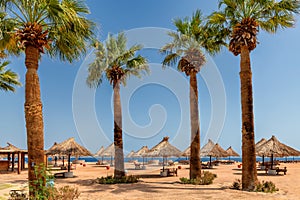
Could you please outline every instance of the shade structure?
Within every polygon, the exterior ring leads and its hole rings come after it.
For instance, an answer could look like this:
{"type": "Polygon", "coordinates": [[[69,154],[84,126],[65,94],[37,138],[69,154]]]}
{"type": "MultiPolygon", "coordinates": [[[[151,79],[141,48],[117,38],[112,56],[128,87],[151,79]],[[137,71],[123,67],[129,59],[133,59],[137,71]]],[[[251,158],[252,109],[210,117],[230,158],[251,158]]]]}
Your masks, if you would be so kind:
{"type": "Polygon", "coordinates": [[[126,155],[126,158],[131,158],[135,157],[135,155],[134,157],[135,153],[132,149],[132,151],[126,155]]]}
{"type": "MultiPolygon", "coordinates": [[[[210,167],[211,165],[211,157],[227,157],[228,155],[228,154],[218,143],[216,144],[211,148],[211,146],[209,146],[213,143],[210,143],[202,153],[201,151],[201,156],[209,156],[210,158],[210,167]]],[[[203,149],[205,147],[204,145],[203,149]]]]}
{"type": "Polygon", "coordinates": [[[94,154],[94,156],[98,156],[98,157],[102,156],[103,151],[105,150],[104,147],[105,146],[101,146],[99,150],[94,154]]]}
{"type": "Polygon", "coordinates": [[[144,158],[147,157],[148,151],[149,153],[149,148],[146,146],[141,147],[136,153],[135,151],[134,157],[142,157],[143,159],[143,166],[144,164],[144,158]]]}
{"type": "Polygon", "coordinates": [[[264,143],[256,149],[256,154],[259,156],[272,156],[272,155],[277,157],[294,156],[300,156],[300,151],[297,150],[282,143],[274,136],[272,136],[268,141],[264,143]]]}
{"type": "Polygon", "coordinates": [[[208,154],[213,148],[215,144],[210,138],[207,143],[201,148],[200,153],[201,157],[208,156],[208,154]]]}
{"type": "Polygon", "coordinates": [[[190,157],[191,151],[190,150],[190,146],[188,147],[183,151],[182,156],[189,157],[190,157]]]}
{"type": "Polygon", "coordinates": [[[163,171],[164,169],[164,158],[175,156],[178,157],[182,155],[182,152],[174,146],[169,143],[168,141],[169,137],[164,137],[162,141],[158,144],[151,148],[147,154],[147,156],[152,157],[163,157],[163,171]]]}
{"type": "Polygon", "coordinates": [[[232,149],[231,145],[226,151],[229,157],[229,161],[230,159],[230,157],[239,157],[240,155],[232,149]]]}
{"type": "Polygon", "coordinates": [[[57,154],[64,155],[68,155],[68,172],[70,172],[70,159],[71,155],[78,156],[92,156],[92,154],[84,147],[78,144],[73,137],[53,146],[45,153],[48,154],[53,155],[57,154]]]}
{"type": "Polygon", "coordinates": [[[256,149],[266,142],[268,141],[264,138],[263,138],[255,144],[255,147],[256,149]]]}
{"type": "Polygon", "coordinates": [[[297,150],[282,143],[273,135],[270,139],[258,147],[256,149],[256,154],[259,156],[266,156],[271,157],[271,162],[273,167],[273,159],[274,155],[276,157],[295,156],[299,156],[300,154],[300,152],[297,150]]]}
{"type": "Polygon", "coordinates": [[[5,150],[16,151],[20,151],[22,150],[17,147],[8,142],[7,141],[7,146],[0,149],[5,150]]]}
{"type": "Polygon", "coordinates": [[[105,157],[110,157],[111,159],[111,166],[113,165],[112,161],[115,153],[115,147],[114,143],[111,143],[101,154],[100,156],[105,157]]]}

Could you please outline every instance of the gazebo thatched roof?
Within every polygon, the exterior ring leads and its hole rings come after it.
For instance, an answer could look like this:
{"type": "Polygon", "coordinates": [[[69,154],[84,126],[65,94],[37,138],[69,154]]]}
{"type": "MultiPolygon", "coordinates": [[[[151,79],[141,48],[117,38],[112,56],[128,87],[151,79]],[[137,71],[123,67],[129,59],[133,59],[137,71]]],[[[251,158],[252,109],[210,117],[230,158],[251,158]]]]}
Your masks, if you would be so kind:
{"type": "Polygon", "coordinates": [[[146,157],[148,152],[149,152],[149,150],[147,146],[143,146],[143,147],[136,152],[135,151],[134,157],[146,157]]]}
{"type": "Polygon", "coordinates": [[[107,157],[113,157],[115,154],[115,146],[113,142],[112,144],[107,147],[101,154],[100,156],[107,157]]]}
{"type": "Polygon", "coordinates": [[[74,138],[72,137],[58,144],[52,146],[47,152],[47,154],[53,154],[51,155],[60,154],[67,155],[84,156],[91,156],[92,154],[84,147],[75,142],[74,138]]]}
{"type": "Polygon", "coordinates": [[[164,137],[162,141],[151,149],[147,155],[147,156],[154,157],[168,157],[177,156],[177,157],[181,156],[182,152],[174,146],[169,143],[168,141],[169,137],[164,137]]]}
{"type": "Polygon", "coordinates": [[[240,155],[232,149],[231,145],[226,151],[228,155],[228,156],[239,157],[240,155]]]}
{"type": "Polygon", "coordinates": [[[213,148],[215,144],[214,143],[210,138],[207,143],[201,148],[200,153],[201,157],[208,156],[209,153],[213,148]]]}
{"type": "Polygon", "coordinates": [[[295,156],[299,156],[300,154],[300,152],[278,141],[278,139],[274,136],[272,136],[269,140],[261,145],[257,148],[256,149],[256,154],[259,156],[272,156],[272,155],[276,157],[295,156]]]}
{"type": "Polygon", "coordinates": [[[7,146],[2,148],[0,148],[2,150],[17,151],[22,151],[22,150],[8,142],[7,141],[7,146]]]}
{"type": "Polygon", "coordinates": [[[98,157],[102,156],[103,151],[105,150],[103,146],[101,146],[101,148],[93,155],[96,156],[100,156],[98,157]]]}
{"type": "MultiPolygon", "coordinates": [[[[225,157],[229,156],[227,152],[226,152],[218,143],[214,145],[212,149],[208,152],[202,155],[204,155],[204,156],[219,157],[225,157]]],[[[202,152],[200,153],[202,154],[202,152]]]]}

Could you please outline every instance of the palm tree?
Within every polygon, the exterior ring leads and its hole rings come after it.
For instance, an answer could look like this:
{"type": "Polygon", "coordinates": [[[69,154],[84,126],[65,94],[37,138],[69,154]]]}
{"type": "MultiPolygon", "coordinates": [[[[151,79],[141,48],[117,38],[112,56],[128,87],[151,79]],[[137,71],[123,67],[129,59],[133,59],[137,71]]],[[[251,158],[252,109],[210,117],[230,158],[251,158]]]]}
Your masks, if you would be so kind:
{"type": "Polygon", "coordinates": [[[139,77],[141,76],[141,73],[148,73],[149,70],[146,59],[140,55],[135,56],[136,51],[142,49],[142,45],[135,45],[131,47],[127,50],[126,47],[127,39],[124,33],[119,33],[115,39],[112,35],[109,35],[105,45],[99,41],[95,42],[95,53],[96,59],[89,65],[89,74],[87,79],[87,83],[89,87],[98,87],[102,82],[105,77],[113,87],[114,119],[114,134],[115,156],[115,169],[114,173],[116,178],[120,178],[125,176],[124,165],[123,140],[122,137],[122,114],[120,94],[120,86],[121,84],[125,85],[128,78],[132,75],[139,77]]]}
{"type": "MultiPolygon", "coordinates": [[[[10,70],[11,69],[6,70],[7,65],[11,62],[8,61],[3,61],[5,62],[0,62],[0,90],[6,91],[10,91],[15,92],[15,87],[13,86],[21,86],[21,84],[18,79],[19,79],[18,75],[14,72],[10,70]]],[[[1,59],[1,55],[0,57],[1,59]]]]}
{"type": "Polygon", "coordinates": [[[204,25],[204,21],[200,11],[198,9],[193,15],[191,19],[187,18],[174,20],[174,23],[177,29],[177,32],[171,32],[167,34],[174,40],[162,47],[160,51],[166,55],[163,61],[163,67],[170,65],[176,65],[177,63],[178,70],[183,72],[190,77],[190,109],[191,131],[191,141],[190,148],[191,146],[190,167],[190,179],[200,178],[201,174],[200,149],[200,137],[198,101],[197,74],[206,62],[206,59],[202,49],[207,51],[208,53],[213,54],[219,51],[223,43],[222,38],[213,28],[209,28],[204,25]]]}
{"type": "Polygon", "coordinates": [[[257,36],[259,29],[275,34],[278,28],[288,28],[293,26],[295,21],[294,13],[299,13],[300,2],[295,0],[283,0],[279,1],[271,0],[261,0],[257,1],[249,0],[221,0],[219,3],[219,8],[222,11],[214,12],[209,18],[210,25],[219,28],[219,31],[225,33],[225,34],[229,40],[229,49],[235,56],[240,55],[240,70],[241,92],[242,118],[242,163],[243,167],[242,172],[242,189],[250,191],[254,189],[257,178],[255,149],[254,128],[253,99],[252,88],[252,75],[250,63],[250,52],[256,48],[257,43],[257,36]]]}
{"type": "MultiPolygon", "coordinates": [[[[47,53],[51,58],[58,57],[63,61],[67,61],[72,62],[86,52],[86,43],[94,37],[92,30],[94,25],[91,21],[86,19],[85,15],[90,12],[84,2],[79,0],[65,0],[61,1],[55,0],[0,0],[1,11],[8,13],[8,15],[1,18],[9,25],[10,29],[1,29],[0,46],[1,49],[17,49],[15,47],[25,52],[25,65],[27,69],[25,84],[25,114],[27,134],[28,160],[28,164],[29,168],[28,173],[29,181],[33,186],[33,181],[36,180],[34,173],[34,165],[40,166],[44,164],[44,139],[42,105],[40,94],[40,89],[39,78],[37,72],[39,65],[39,61],[43,53],[47,53]]],[[[34,191],[30,193],[33,195],[34,191]]]]}

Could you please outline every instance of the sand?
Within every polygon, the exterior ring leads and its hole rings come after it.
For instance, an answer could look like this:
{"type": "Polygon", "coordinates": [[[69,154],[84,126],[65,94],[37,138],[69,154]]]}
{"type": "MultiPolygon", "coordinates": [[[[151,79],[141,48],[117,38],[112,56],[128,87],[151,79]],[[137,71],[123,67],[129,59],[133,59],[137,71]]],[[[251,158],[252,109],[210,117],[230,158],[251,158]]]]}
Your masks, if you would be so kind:
{"type": "MultiPolygon", "coordinates": [[[[126,167],[128,174],[138,175],[142,176],[138,183],[132,184],[100,185],[93,181],[98,177],[105,176],[113,174],[113,168],[107,169],[94,163],[88,163],[84,168],[82,165],[77,165],[75,170],[73,170],[75,177],[71,178],[60,178],[55,180],[55,186],[73,185],[77,187],[81,193],[79,199],[120,199],[118,200],[127,199],[191,199],[249,199],[262,200],[285,199],[295,200],[300,199],[300,163],[281,163],[280,168],[286,166],[288,170],[287,175],[268,175],[263,171],[258,171],[258,177],[260,181],[264,180],[274,182],[280,191],[271,194],[254,192],[247,192],[230,189],[229,188],[235,180],[241,178],[241,170],[236,166],[239,164],[217,166],[209,170],[218,176],[211,185],[200,186],[179,184],[179,177],[188,177],[189,172],[188,165],[181,165],[182,169],[178,170],[178,176],[170,177],[160,177],[159,175],[161,166],[157,166],[147,165],[147,170],[135,170],[134,165],[130,163],[126,163],[126,167]]],[[[19,175],[13,172],[0,174],[0,200],[8,198],[9,191],[12,189],[19,189],[27,185],[27,172],[24,171],[19,175]]]]}

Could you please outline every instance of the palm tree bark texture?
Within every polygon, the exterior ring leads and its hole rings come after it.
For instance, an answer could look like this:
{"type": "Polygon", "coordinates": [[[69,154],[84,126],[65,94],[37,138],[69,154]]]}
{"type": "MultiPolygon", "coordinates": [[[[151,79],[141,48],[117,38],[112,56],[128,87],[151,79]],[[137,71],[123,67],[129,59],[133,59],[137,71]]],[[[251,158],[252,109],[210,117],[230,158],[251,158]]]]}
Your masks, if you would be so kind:
{"type": "MultiPolygon", "coordinates": [[[[42,104],[40,94],[40,87],[39,78],[37,72],[38,69],[39,49],[30,45],[26,47],[25,54],[25,63],[27,70],[26,74],[25,87],[25,115],[27,134],[28,160],[28,176],[30,181],[34,181],[36,178],[34,172],[34,167],[35,165],[39,166],[44,165],[44,132],[42,108],[42,104]]],[[[32,182],[29,184],[33,184],[32,182]]]]}
{"type": "Polygon", "coordinates": [[[191,148],[190,165],[194,167],[190,167],[190,179],[196,179],[201,177],[201,172],[200,151],[200,131],[199,127],[200,125],[199,121],[198,100],[197,75],[196,77],[196,71],[192,71],[190,74],[190,106],[191,126],[191,144],[190,146],[191,148]]]}
{"type": "Polygon", "coordinates": [[[256,159],[255,150],[254,127],[253,101],[252,86],[252,74],[250,64],[250,52],[247,46],[241,46],[240,63],[240,70],[241,92],[242,118],[242,167],[242,175],[243,173],[242,182],[242,186],[244,190],[253,190],[255,186],[257,180],[256,159]]]}
{"type": "Polygon", "coordinates": [[[122,130],[122,112],[120,94],[120,80],[116,80],[113,84],[113,89],[114,95],[113,93],[114,109],[114,135],[115,155],[115,165],[114,174],[116,178],[121,178],[126,175],[125,174],[124,165],[123,158],[124,160],[123,149],[122,130]]]}

